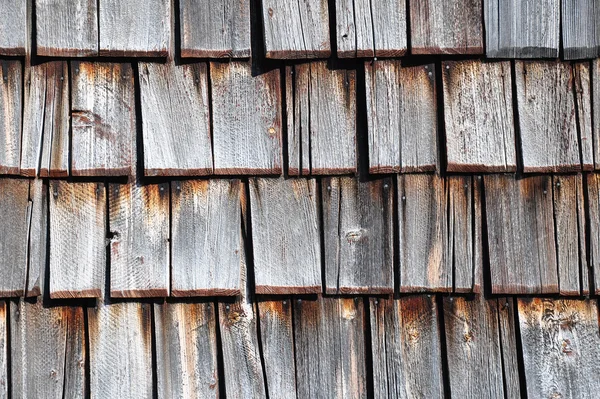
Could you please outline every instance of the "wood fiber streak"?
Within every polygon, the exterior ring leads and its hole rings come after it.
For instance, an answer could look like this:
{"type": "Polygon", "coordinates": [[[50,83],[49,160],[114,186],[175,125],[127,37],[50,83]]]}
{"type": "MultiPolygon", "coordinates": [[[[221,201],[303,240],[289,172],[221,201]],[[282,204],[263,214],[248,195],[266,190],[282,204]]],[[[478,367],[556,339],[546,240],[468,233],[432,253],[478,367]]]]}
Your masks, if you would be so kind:
{"type": "Polygon", "coordinates": [[[581,160],[583,170],[590,170],[594,169],[594,159],[600,160],[596,155],[598,144],[594,137],[594,132],[593,123],[595,119],[599,119],[594,111],[593,96],[592,92],[597,89],[591,85],[599,83],[592,79],[592,70],[588,61],[575,63],[572,65],[573,75],[575,104],[577,112],[578,132],[579,143],[581,147],[581,160]]]}
{"type": "Polygon", "coordinates": [[[10,345],[8,341],[9,335],[8,314],[7,307],[11,304],[4,301],[0,301],[0,399],[8,399],[9,385],[9,381],[11,377],[9,374],[8,367],[10,345]]]}
{"type": "Polygon", "coordinates": [[[444,384],[442,376],[442,361],[440,331],[438,325],[438,310],[434,297],[422,295],[405,297],[398,299],[369,299],[371,327],[371,341],[373,357],[373,383],[375,399],[394,398],[409,398],[418,397],[436,399],[444,397],[444,384]]]}
{"type": "Polygon", "coordinates": [[[438,162],[438,145],[437,141],[438,125],[435,74],[435,64],[402,67],[400,60],[377,60],[365,62],[365,71],[368,133],[369,161],[369,173],[423,172],[436,170],[438,162]]]}
{"type": "MultiPolygon", "coordinates": [[[[5,56],[20,56],[24,55],[28,46],[28,34],[27,30],[29,26],[27,22],[27,1],[2,0],[0,3],[0,13],[1,17],[0,28],[0,55],[5,56]]],[[[1,392],[0,397],[2,397],[1,392]]]]}
{"type": "Polygon", "coordinates": [[[589,275],[592,280],[592,285],[594,289],[594,294],[600,294],[600,174],[593,173],[587,175],[588,202],[589,206],[589,249],[590,257],[589,270],[582,269],[582,276],[589,275]]]}
{"type": "Polygon", "coordinates": [[[600,3],[594,0],[561,0],[562,10],[561,11],[562,21],[562,40],[564,52],[564,59],[581,59],[594,58],[600,55],[600,3]]]}
{"type": "Polygon", "coordinates": [[[520,398],[522,389],[520,379],[520,374],[518,362],[521,357],[521,350],[517,345],[517,339],[516,318],[517,308],[513,298],[509,297],[505,298],[498,298],[498,310],[502,355],[504,378],[505,398],[520,398]]]}
{"type": "Polygon", "coordinates": [[[0,103],[0,175],[5,174],[19,174],[21,147],[22,113],[22,65],[20,60],[0,60],[0,97],[2,100],[0,103]]]}
{"type": "Polygon", "coordinates": [[[29,239],[28,250],[28,266],[26,293],[26,297],[33,297],[45,294],[45,278],[48,253],[47,241],[48,229],[48,184],[40,179],[36,179],[30,182],[29,193],[31,212],[31,217],[28,235],[29,239]]]}
{"type": "Polygon", "coordinates": [[[594,144],[594,165],[596,170],[600,168],[600,58],[592,61],[591,74],[591,92],[592,116],[593,114],[591,129],[592,127],[592,140],[594,144]]]}

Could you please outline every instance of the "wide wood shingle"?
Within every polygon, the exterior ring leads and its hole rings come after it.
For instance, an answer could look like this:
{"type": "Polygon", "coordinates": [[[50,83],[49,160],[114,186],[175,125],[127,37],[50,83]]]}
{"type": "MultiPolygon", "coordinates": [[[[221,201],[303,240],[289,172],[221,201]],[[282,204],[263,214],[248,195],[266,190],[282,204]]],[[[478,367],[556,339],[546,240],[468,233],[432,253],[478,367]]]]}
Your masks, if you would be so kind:
{"type": "Polygon", "coordinates": [[[19,174],[21,147],[22,111],[22,66],[21,61],[15,60],[0,60],[0,98],[4,99],[0,103],[0,174],[19,174]]]}
{"type": "Polygon", "coordinates": [[[0,55],[7,56],[20,56],[25,55],[26,49],[29,46],[27,42],[29,38],[28,30],[30,26],[27,20],[27,10],[28,6],[26,1],[2,0],[0,3],[0,55]]]}
{"type": "Polygon", "coordinates": [[[562,32],[562,40],[565,59],[577,59],[594,58],[600,55],[600,3],[594,0],[561,0],[562,32]]]}

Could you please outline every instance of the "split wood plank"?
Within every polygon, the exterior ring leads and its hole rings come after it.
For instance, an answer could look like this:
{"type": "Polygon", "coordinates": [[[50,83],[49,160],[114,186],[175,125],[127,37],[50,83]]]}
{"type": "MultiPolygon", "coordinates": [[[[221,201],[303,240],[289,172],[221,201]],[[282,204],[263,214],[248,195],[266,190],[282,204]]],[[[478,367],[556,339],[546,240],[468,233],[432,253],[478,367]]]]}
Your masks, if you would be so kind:
{"type": "Polygon", "coordinates": [[[483,41],[482,0],[450,0],[446,1],[428,0],[411,0],[409,3],[411,54],[483,54],[483,41]]]}
{"type": "Polygon", "coordinates": [[[0,297],[9,297],[20,296],[24,294],[27,277],[28,255],[28,231],[31,214],[31,209],[29,199],[29,180],[23,179],[10,179],[2,178],[0,182],[0,213],[3,217],[3,221],[0,225],[0,297]]]}
{"type": "Polygon", "coordinates": [[[109,183],[109,229],[111,238],[110,243],[110,297],[127,298],[164,297],[169,293],[170,240],[169,211],[169,183],[143,185],[133,177],[131,182],[125,184],[109,183]]]}
{"type": "Polygon", "coordinates": [[[393,261],[394,254],[393,229],[393,182],[391,178],[387,178],[363,182],[353,177],[327,177],[321,181],[325,258],[325,293],[330,294],[389,294],[394,292],[393,261]]]}
{"type": "Polygon", "coordinates": [[[14,398],[84,398],[86,394],[86,378],[85,367],[87,355],[85,344],[85,329],[83,307],[45,307],[40,299],[32,304],[21,299],[18,303],[10,303],[12,393],[14,398]]]}
{"type": "Polygon", "coordinates": [[[521,384],[521,379],[518,362],[521,357],[521,350],[517,345],[517,317],[516,319],[517,307],[513,298],[508,297],[506,298],[498,298],[498,312],[500,332],[500,337],[503,365],[505,398],[520,398],[522,389],[521,384]]]}
{"type": "Polygon", "coordinates": [[[314,175],[341,174],[353,174],[357,171],[356,137],[357,133],[356,116],[356,70],[330,70],[324,61],[296,65],[293,74],[289,68],[286,80],[293,80],[296,90],[287,100],[294,105],[287,105],[288,115],[288,141],[289,175],[302,175],[310,173],[314,175]],[[289,113],[293,106],[293,114],[289,113]]]}
{"type": "Polygon", "coordinates": [[[581,268],[582,277],[588,276],[592,281],[592,286],[596,295],[600,294],[600,174],[594,173],[587,174],[587,182],[589,213],[589,245],[590,259],[587,271],[581,268]]]}
{"type": "Polygon", "coordinates": [[[518,308],[527,395],[530,398],[558,398],[563,397],[587,399],[597,397],[600,390],[600,380],[594,377],[600,374],[600,336],[598,332],[598,310],[596,300],[554,300],[547,298],[518,298],[518,308]]]}
{"type": "Polygon", "coordinates": [[[154,305],[156,344],[156,356],[157,398],[177,398],[181,399],[219,397],[216,314],[215,303],[164,303],[154,305]]]}
{"type": "Polygon", "coordinates": [[[227,175],[246,174],[282,174],[282,168],[282,107],[279,70],[273,70],[253,77],[250,62],[233,61],[228,63],[210,62],[210,75],[212,99],[214,173],[227,175]]]}
{"type": "Polygon", "coordinates": [[[564,52],[564,57],[566,60],[575,59],[580,59],[595,58],[600,55],[600,4],[594,0],[561,0],[562,10],[562,40],[564,52]]]}
{"type": "Polygon", "coordinates": [[[592,84],[599,84],[592,80],[592,69],[589,61],[573,63],[572,66],[573,72],[574,96],[577,115],[579,142],[582,148],[581,158],[584,170],[590,170],[594,169],[596,158],[600,163],[600,154],[597,158],[595,153],[600,152],[600,147],[594,137],[594,131],[593,124],[595,117],[592,101],[593,93],[593,89],[592,84]]]}
{"type": "Polygon", "coordinates": [[[208,73],[207,63],[201,63],[176,65],[172,61],[165,64],[155,63],[139,63],[139,74],[143,133],[144,171],[145,176],[172,176],[207,175],[212,173],[213,167],[210,127],[208,73]]]}
{"type": "Polygon", "coordinates": [[[5,56],[21,56],[25,55],[29,37],[28,32],[29,25],[27,19],[27,1],[1,0],[0,5],[0,55],[5,56]]]}
{"type": "Polygon", "coordinates": [[[134,78],[131,64],[76,62],[71,63],[72,78],[72,97],[71,101],[72,119],[72,142],[71,146],[72,156],[71,172],[73,176],[125,176],[130,174],[135,153],[136,124],[134,78]]]}
{"type": "Polygon", "coordinates": [[[138,56],[153,57],[167,57],[169,50],[169,45],[171,38],[171,0],[100,0],[98,14],[100,35],[99,42],[100,55],[109,56],[119,56],[134,57],[138,56]]]}
{"type": "Polygon", "coordinates": [[[557,61],[515,61],[518,110],[524,172],[569,172],[593,169],[592,140],[580,140],[577,128],[573,83],[573,74],[570,64],[557,61]]]}
{"type": "Polygon", "coordinates": [[[68,1],[46,0],[35,0],[35,10],[37,55],[43,56],[66,57],[81,57],[98,55],[98,27],[97,0],[72,0],[68,1]]]}
{"type": "Polygon", "coordinates": [[[438,310],[434,297],[422,295],[405,297],[398,299],[369,299],[370,311],[371,341],[373,361],[373,386],[375,399],[392,398],[409,398],[418,393],[419,396],[434,399],[444,397],[444,384],[442,374],[442,361],[440,333],[438,323],[438,310]]]}
{"type": "Polygon", "coordinates": [[[249,182],[250,194],[255,281],[257,294],[287,294],[318,293],[322,292],[321,281],[321,250],[317,196],[317,182],[313,179],[293,179],[251,178],[249,182]]]}
{"type": "Polygon", "coordinates": [[[31,216],[28,235],[29,239],[28,250],[28,267],[26,293],[26,297],[35,297],[45,294],[45,280],[48,255],[47,236],[48,238],[48,184],[40,179],[36,179],[30,182],[29,194],[31,211],[31,216]]]}
{"type": "Polygon", "coordinates": [[[33,177],[65,177],[69,175],[70,121],[69,82],[69,70],[67,61],[53,61],[45,63],[26,67],[23,128],[20,171],[22,175],[33,177]]]}
{"type": "Polygon", "coordinates": [[[484,19],[486,30],[486,56],[492,58],[559,58],[560,11],[560,0],[518,0],[506,1],[484,0],[484,19]]]}
{"type": "Polygon", "coordinates": [[[248,58],[251,54],[251,9],[250,0],[180,0],[181,52],[181,57],[212,58],[248,58]]]}
{"type": "Polygon", "coordinates": [[[329,298],[321,297],[317,300],[306,300],[298,299],[294,304],[294,323],[298,397],[321,399],[337,397],[342,398],[360,398],[367,397],[366,367],[364,329],[364,308],[362,298],[329,298]]]}
{"type": "Polygon", "coordinates": [[[10,377],[8,367],[10,344],[8,341],[9,336],[8,313],[7,308],[9,304],[5,301],[0,301],[0,399],[8,399],[9,383],[10,377]]]}
{"type": "Polygon", "coordinates": [[[152,397],[153,392],[152,363],[152,305],[147,303],[131,302],[124,302],[112,304],[105,304],[101,299],[95,308],[88,308],[89,349],[90,353],[89,371],[90,379],[90,398],[106,399],[115,398],[137,398],[142,399],[152,397]]]}
{"type": "Polygon", "coordinates": [[[438,162],[438,124],[435,73],[435,64],[412,66],[402,66],[400,60],[377,60],[365,63],[365,70],[369,155],[369,173],[425,172],[436,170],[438,162]]]}
{"type": "MultiPolygon", "coordinates": [[[[596,117],[600,114],[600,58],[592,61],[591,72],[591,86],[590,88],[592,93],[591,97],[592,109],[591,111],[594,116],[592,119],[592,137],[594,144],[594,159],[595,169],[600,169],[600,117],[596,117]]],[[[585,85],[581,86],[585,88],[585,85]]]]}
{"type": "Polygon", "coordinates": [[[105,285],[106,261],[106,191],[103,183],[76,183],[64,181],[50,181],[50,192],[50,298],[69,298],[100,297],[105,285]]]}
{"type": "Polygon", "coordinates": [[[493,294],[542,294],[559,292],[558,270],[552,197],[552,181],[549,175],[529,177],[517,180],[513,175],[486,175],[484,179],[486,204],[486,213],[491,283],[493,294]]]}
{"type": "Polygon", "coordinates": [[[262,0],[262,13],[266,58],[281,59],[295,59],[328,58],[331,54],[329,22],[328,0],[262,0]]]}
{"type": "Polygon", "coordinates": [[[510,61],[500,62],[482,62],[477,59],[467,61],[446,61],[442,63],[442,72],[444,91],[444,111],[446,139],[447,170],[451,172],[516,172],[516,143],[513,119],[511,68],[510,61]]]}
{"type": "Polygon", "coordinates": [[[14,175],[19,173],[21,146],[22,114],[22,65],[20,60],[0,60],[0,96],[3,100],[0,104],[0,174],[12,174],[14,175]]]}
{"type": "Polygon", "coordinates": [[[246,200],[244,186],[240,180],[230,180],[210,179],[208,180],[192,180],[171,182],[171,206],[172,258],[171,295],[176,296],[232,296],[239,295],[241,291],[241,278],[240,273],[244,242],[242,233],[241,202],[246,200]]]}

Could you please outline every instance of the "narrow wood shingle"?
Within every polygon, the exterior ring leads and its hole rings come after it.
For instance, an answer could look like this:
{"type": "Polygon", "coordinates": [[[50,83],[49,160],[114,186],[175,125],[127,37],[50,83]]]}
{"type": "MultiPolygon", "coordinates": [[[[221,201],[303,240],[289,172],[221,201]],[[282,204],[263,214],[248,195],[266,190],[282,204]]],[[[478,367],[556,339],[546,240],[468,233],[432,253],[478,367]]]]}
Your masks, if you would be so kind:
{"type": "Polygon", "coordinates": [[[20,60],[0,60],[0,96],[3,100],[0,104],[0,174],[18,174],[20,165],[21,143],[22,115],[22,65],[20,60]]]}
{"type": "Polygon", "coordinates": [[[594,173],[587,174],[587,180],[589,219],[589,249],[590,257],[589,270],[582,269],[581,272],[590,276],[593,280],[594,294],[600,294],[600,174],[594,173]]]}
{"type": "Polygon", "coordinates": [[[592,111],[591,109],[593,115],[591,128],[592,130],[592,138],[594,143],[594,165],[596,170],[600,168],[600,117],[596,117],[600,114],[600,58],[592,61],[591,72],[591,86],[590,88],[592,93],[591,97],[592,111]]]}
{"type": "Polygon", "coordinates": [[[30,28],[27,19],[27,1],[1,0],[0,5],[0,55],[5,56],[21,56],[25,54],[29,39],[28,28],[30,28]]]}
{"type": "Polygon", "coordinates": [[[0,398],[8,398],[9,386],[9,381],[13,373],[9,374],[8,364],[10,357],[9,353],[10,347],[8,340],[9,336],[9,332],[8,317],[10,310],[9,308],[10,304],[3,300],[0,303],[0,398]]]}
{"type": "Polygon", "coordinates": [[[31,211],[28,236],[29,240],[28,249],[28,261],[26,295],[28,297],[39,296],[45,294],[46,274],[46,267],[48,256],[48,247],[47,243],[48,231],[48,184],[44,181],[40,179],[36,179],[30,182],[29,194],[31,211]]]}
{"type": "Polygon", "coordinates": [[[579,141],[582,151],[581,158],[584,171],[593,169],[596,163],[600,162],[600,155],[596,155],[600,150],[600,143],[595,139],[593,123],[597,119],[593,102],[593,93],[596,88],[591,86],[598,84],[593,76],[593,69],[588,61],[572,63],[573,77],[573,81],[575,104],[577,115],[579,141]]]}
{"type": "Polygon", "coordinates": [[[594,58],[600,55],[600,4],[595,0],[561,0],[562,32],[562,43],[564,51],[564,60],[594,58]]]}

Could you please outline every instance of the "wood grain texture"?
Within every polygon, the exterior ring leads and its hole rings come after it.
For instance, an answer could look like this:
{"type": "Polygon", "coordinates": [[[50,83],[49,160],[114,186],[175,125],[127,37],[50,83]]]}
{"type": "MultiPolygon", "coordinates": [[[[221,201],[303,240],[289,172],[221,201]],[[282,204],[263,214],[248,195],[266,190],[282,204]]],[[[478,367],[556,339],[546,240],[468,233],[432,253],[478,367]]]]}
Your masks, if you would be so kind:
{"type": "Polygon", "coordinates": [[[493,294],[542,294],[559,292],[558,271],[552,196],[552,181],[550,175],[529,177],[518,180],[513,176],[505,175],[486,175],[484,179],[486,204],[486,213],[491,283],[493,294]]]}
{"type": "Polygon", "coordinates": [[[280,74],[277,69],[253,77],[250,63],[246,62],[233,61],[228,63],[210,63],[210,75],[212,99],[212,110],[214,173],[227,175],[244,174],[282,174],[282,111],[280,81],[280,74]]]}
{"type": "Polygon", "coordinates": [[[106,190],[103,183],[75,183],[63,181],[50,181],[50,254],[50,298],[67,298],[100,297],[105,285],[106,261],[106,190]]]}
{"type": "Polygon", "coordinates": [[[562,172],[579,171],[583,168],[588,169],[594,167],[589,162],[593,159],[591,146],[580,147],[577,128],[573,84],[573,73],[569,64],[556,61],[515,61],[517,96],[523,166],[525,172],[562,172]],[[586,154],[580,157],[582,153],[586,154]]]}
{"type": "Polygon", "coordinates": [[[0,3],[0,15],[2,16],[0,22],[0,55],[5,56],[20,56],[25,55],[29,37],[27,30],[29,26],[27,22],[27,1],[2,0],[0,3]]]}
{"type": "Polygon", "coordinates": [[[594,138],[594,131],[593,124],[596,117],[593,108],[593,92],[596,88],[592,87],[593,84],[599,84],[592,80],[592,69],[589,62],[585,61],[572,64],[575,103],[577,115],[579,142],[581,149],[582,168],[585,170],[590,170],[594,169],[595,159],[600,160],[596,155],[599,146],[594,138]]]}
{"type": "Polygon", "coordinates": [[[244,253],[244,242],[242,232],[241,201],[245,201],[244,186],[240,180],[229,180],[211,179],[209,180],[192,180],[171,182],[171,226],[172,263],[171,290],[173,296],[226,296],[239,295],[241,291],[241,264],[244,253]]]}
{"type": "Polygon", "coordinates": [[[72,176],[123,176],[130,175],[135,152],[134,141],[136,129],[134,77],[131,64],[76,62],[71,62],[72,79],[71,118],[72,116],[71,170],[72,176]]]}
{"type": "Polygon", "coordinates": [[[28,265],[27,274],[26,297],[32,297],[39,296],[45,294],[45,279],[48,254],[49,249],[47,245],[48,229],[48,184],[40,179],[36,179],[30,182],[29,195],[31,214],[28,235],[29,239],[28,248],[28,265]]]}
{"type": "Polygon", "coordinates": [[[369,173],[423,172],[436,170],[438,162],[438,124],[435,73],[435,64],[415,66],[402,66],[400,60],[377,60],[365,62],[365,71],[368,135],[369,159],[369,173]]]}
{"type": "Polygon", "coordinates": [[[422,1],[409,1],[411,54],[483,54],[483,41],[482,0],[450,0],[446,1],[422,0],[422,1]]]}
{"type": "Polygon", "coordinates": [[[11,380],[12,396],[16,398],[85,398],[86,377],[85,368],[87,354],[85,343],[85,331],[83,307],[45,307],[40,299],[33,304],[22,300],[10,304],[11,336],[11,380]]]}
{"type": "Polygon", "coordinates": [[[367,387],[365,363],[364,316],[363,302],[361,298],[320,298],[316,301],[299,299],[294,302],[294,323],[298,397],[321,399],[337,397],[342,398],[361,398],[367,396],[367,387]]]}
{"type": "Polygon", "coordinates": [[[208,72],[206,63],[175,65],[172,61],[165,64],[155,63],[139,63],[139,76],[141,96],[142,124],[143,132],[144,172],[145,176],[171,176],[204,175],[212,173],[213,167],[210,127],[208,72]]]}
{"type": "Polygon", "coordinates": [[[165,303],[154,305],[156,344],[156,362],[155,366],[157,378],[157,398],[177,398],[181,399],[219,397],[219,383],[217,354],[216,305],[212,303],[165,303]]]}
{"type": "Polygon", "coordinates": [[[500,331],[500,338],[502,354],[505,398],[517,398],[521,397],[521,390],[522,390],[518,362],[521,357],[521,350],[517,345],[517,321],[516,317],[517,309],[515,302],[510,296],[506,298],[498,298],[498,312],[500,331]]]}
{"type": "Polygon", "coordinates": [[[210,58],[246,58],[251,56],[251,11],[250,0],[181,0],[179,4],[180,10],[181,42],[181,57],[210,58]]]}
{"type": "Polygon", "coordinates": [[[393,239],[393,182],[391,178],[387,178],[363,182],[353,177],[326,177],[321,182],[323,216],[325,271],[325,293],[330,294],[389,294],[394,292],[393,261],[394,256],[393,239]]]}
{"type": "Polygon", "coordinates": [[[0,399],[8,399],[9,385],[10,376],[8,368],[10,345],[8,341],[9,335],[9,327],[8,323],[9,305],[6,301],[0,301],[0,399]]]}
{"type": "Polygon", "coordinates": [[[331,55],[328,2],[327,0],[263,0],[262,5],[262,15],[266,58],[285,59],[326,58],[331,55]]]}
{"type": "MultiPolygon", "coordinates": [[[[591,97],[592,105],[592,114],[595,116],[600,115],[600,58],[599,58],[591,62],[591,89],[592,93],[591,97]]],[[[594,159],[595,169],[600,169],[600,117],[594,117],[592,120],[592,137],[594,144],[594,159]]]]}
{"type": "Polygon", "coordinates": [[[35,34],[37,46],[36,51],[37,55],[43,56],[66,57],[75,57],[94,56],[98,54],[99,31],[98,27],[97,0],[72,0],[68,1],[46,0],[35,0],[35,14],[36,30],[35,34]]]}
{"type": "Polygon", "coordinates": [[[152,369],[152,315],[152,304],[129,302],[106,304],[100,299],[95,308],[88,308],[89,349],[90,355],[90,397],[101,399],[120,398],[143,399],[152,397],[153,388],[152,369]]]}
{"type": "Polygon", "coordinates": [[[564,52],[564,59],[581,59],[594,58],[600,55],[600,5],[597,1],[591,0],[561,0],[562,34],[562,44],[564,52]]]}
{"type": "Polygon", "coordinates": [[[518,298],[518,307],[527,395],[530,398],[579,398],[584,399],[597,397],[600,387],[600,381],[592,376],[600,374],[600,337],[598,333],[598,310],[596,300],[554,300],[546,298],[518,298]]]}
{"type": "Polygon", "coordinates": [[[447,166],[449,172],[512,172],[516,170],[516,143],[513,119],[511,68],[509,61],[501,62],[483,62],[476,60],[442,62],[442,73],[444,92],[444,108],[447,166]]]}
{"type": "Polygon", "coordinates": [[[600,174],[594,173],[587,174],[587,186],[589,217],[589,264],[587,270],[581,269],[582,276],[588,275],[592,283],[594,290],[594,294],[600,294],[600,174]]]}
{"type": "Polygon", "coordinates": [[[255,289],[257,294],[287,294],[318,293],[322,292],[321,281],[321,248],[319,230],[319,221],[317,197],[317,182],[313,179],[276,179],[253,178],[249,180],[254,261],[255,289]]]}
{"type": "Polygon", "coordinates": [[[385,299],[369,298],[370,311],[371,341],[373,361],[373,386],[375,399],[392,398],[408,398],[419,397],[435,399],[444,397],[444,384],[442,376],[442,361],[440,331],[438,324],[438,310],[434,297],[422,295],[405,297],[398,299],[385,299]]]}
{"type": "Polygon", "coordinates": [[[2,102],[0,102],[0,174],[19,174],[21,146],[22,114],[22,65],[20,60],[0,60],[0,98],[2,98],[2,102]]]}

